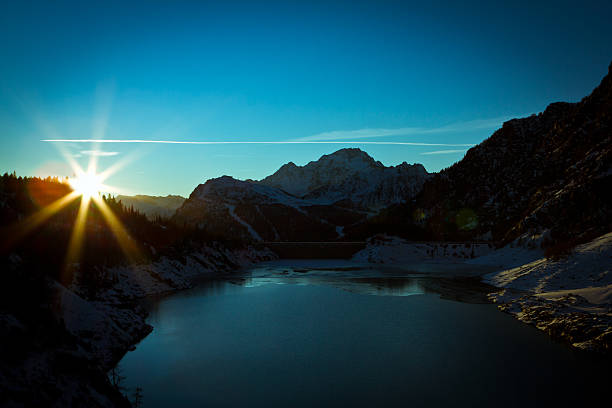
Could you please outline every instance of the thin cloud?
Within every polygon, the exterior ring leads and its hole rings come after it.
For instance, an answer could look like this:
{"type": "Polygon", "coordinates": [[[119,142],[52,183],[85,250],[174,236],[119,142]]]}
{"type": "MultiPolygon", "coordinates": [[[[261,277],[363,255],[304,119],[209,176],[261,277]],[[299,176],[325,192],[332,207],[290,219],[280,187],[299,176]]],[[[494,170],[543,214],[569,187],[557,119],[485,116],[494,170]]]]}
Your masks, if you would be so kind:
{"type": "Polygon", "coordinates": [[[326,132],[300,138],[293,140],[298,141],[327,141],[349,139],[373,138],[391,136],[409,136],[420,135],[467,132],[485,129],[493,129],[500,126],[512,117],[505,116],[500,117],[459,122],[437,127],[413,127],[391,128],[369,128],[353,130],[342,130],[326,132]]]}
{"type": "Polygon", "coordinates": [[[422,134],[425,129],[414,127],[408,127],[404,128],[397,128],[393,129],[383,128],[370,128],[354,130],[342,130],[326,132],[300,138],[294,139],[296,141],[327,141],[347,139],[356,139],[403,135],[422,134]]]}
{"type": "Polygon", "coordinates": [[[92,150],[83,150],[79,152],[84,155],[100,157],[109,156],[114,156],[119,154],[119,152],[110,151],[92,150]]]}
{"type": "Polygon", "coordinates": [[[446,154],[465,153],[466,151],[465,149],[462,149],[458,150],[442,150],[419,153],[422,155],[433,155],[446,154]]]}
{"type": "Polygon", "coordinates": [[[375,141],[300,141],[296,140],[290,141],[191,141],[169,140],[128,139],[42,139],[41,142],[68,143],[132,143],[143,144],[147,143],[154,144],[177,144],[200,145],[229,145],[252,144],[270,144],[274,145],[291,144],[337,144],[376,145],[394,145],[417,146],[435,146],[458,147],[470,147],[474,144],[454,144],[436,143],[414,142],[375,141]]]}

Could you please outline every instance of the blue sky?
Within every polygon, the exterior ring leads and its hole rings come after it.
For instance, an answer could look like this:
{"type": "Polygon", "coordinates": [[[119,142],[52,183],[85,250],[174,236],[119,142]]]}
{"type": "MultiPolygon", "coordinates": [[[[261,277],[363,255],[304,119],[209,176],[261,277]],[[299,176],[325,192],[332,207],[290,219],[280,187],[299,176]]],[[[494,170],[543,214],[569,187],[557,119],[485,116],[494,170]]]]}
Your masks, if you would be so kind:
{"type": "Polygon", "coordinates": [[[290,160],[301,165],[343,147],[360,147],[385,165],[420,162],[430,171],[437,171],[462,158],[465,145],[480,143],[507,119],[540,112],[552,101],[577,101],[591,91],[603,77],[612,58],[611,2],[509,2],[505,6],[490,2],[333,2],[115,2],[23,2],[0,6],[0,170],[26,175],[72,175],[62,152],[85,166],[92,152],[98,152],[101,169],[119,162],[125,165],[106,182],[127,193],[188,195],[199,182],[226,174],[241,178],[263,178],[290,160]],[[222,144],[218,145],[103,143],[48,143],[41,139],[88,139],[92,138],[185,141],[333,141],[337,144],[222,144]],[[363,145],[355,142],[417,142],[436,145],[363,145]]]}

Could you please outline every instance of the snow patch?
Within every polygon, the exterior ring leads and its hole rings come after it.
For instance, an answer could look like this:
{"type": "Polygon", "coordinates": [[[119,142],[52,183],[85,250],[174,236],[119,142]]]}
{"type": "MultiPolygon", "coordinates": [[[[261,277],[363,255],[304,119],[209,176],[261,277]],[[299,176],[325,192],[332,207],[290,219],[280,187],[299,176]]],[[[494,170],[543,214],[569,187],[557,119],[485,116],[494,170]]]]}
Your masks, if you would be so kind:
{"type": "Polygon", "coordinates": [[[237,222],[246,227],[249,232],[254,239],[258,241],[263,241],[263,240],[259,234],[255,231],[251,225],[247,223],[243,220],[236,214],[235,213],[235,206],[230,204],[225,204],[228,209],[230,214],[237,222]]]}
{"type": "Polygon", "coordinates": [[[487,282],[499,287],[528,291],[539,293],[596,287],[603,287],[612,284],[612,232],[590,242],[576,247],[575,251],[565,259],[559,260],[540,258],[513,268],[490,274],[484,278],[487,282]]]}
{"type": "Polygon", "coordinates": [[[404,264],[426,262],[465,263],[466,260],[485,255],[493,251],[493,246],[487,243],[429,242],[411,242],[398,237],[383,235],[379,235],[368,240],[367,247],[353,256],[353,260],[362,262],[388,264],[404,264]]]}

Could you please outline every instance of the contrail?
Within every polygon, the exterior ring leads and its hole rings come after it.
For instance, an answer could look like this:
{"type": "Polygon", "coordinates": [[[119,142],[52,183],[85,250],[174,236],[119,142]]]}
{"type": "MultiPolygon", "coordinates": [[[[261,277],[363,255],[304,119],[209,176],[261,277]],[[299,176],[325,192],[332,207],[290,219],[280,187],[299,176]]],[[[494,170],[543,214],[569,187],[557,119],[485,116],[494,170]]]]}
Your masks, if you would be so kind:
{"type": "Polygon", "coordinates": [[[422,155],[431,155],[446,154],[450,154],[466,152],[465,148],[460,150],[442,150],[419,153],[422,155]]]}
{"type": "Polygon", "coordinates": [[[418,146],[434,146],[457,147],[471,147],[475,144],[455,144],[433,143],[411,142],[397,142],[375,141],[187,141],[165,140],[129,139],[42,139],[41,142],[76,143],[133,143],[172,144],[184,144],[207,145],[227,145],[250,144],[342,144],[379,145],[395,145],[418,146]]]}

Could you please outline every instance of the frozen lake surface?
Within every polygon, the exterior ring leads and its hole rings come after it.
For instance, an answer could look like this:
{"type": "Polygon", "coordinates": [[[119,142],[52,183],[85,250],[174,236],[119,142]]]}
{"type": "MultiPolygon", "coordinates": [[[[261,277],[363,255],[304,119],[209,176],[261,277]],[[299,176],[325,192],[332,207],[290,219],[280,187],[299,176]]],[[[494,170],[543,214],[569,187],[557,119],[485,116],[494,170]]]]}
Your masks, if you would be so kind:
{"type": "MultiPolygon", "coordinates": [[[[345,262],[284,261],[258,265],[241,276],[202,283],[198,287],[152,302],[149,320],[155,330],[119,363],[129,392],[139,385],[143,389],[144,407],[236,407],[405,406],[544,406],[582,404],[608,397],[610,359],[577,353],[564,344],[555,343],[545,334],[497,310],[494,305],[484,303],[487,287],[474,278],[458,278],[449,269],[426,265],[407,271],[367,267],[345,262]]],[[[459,271],[461,276],[479,274],[471,271],[459,271]]]]}

